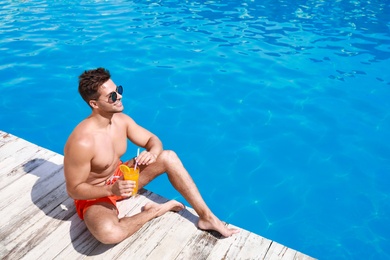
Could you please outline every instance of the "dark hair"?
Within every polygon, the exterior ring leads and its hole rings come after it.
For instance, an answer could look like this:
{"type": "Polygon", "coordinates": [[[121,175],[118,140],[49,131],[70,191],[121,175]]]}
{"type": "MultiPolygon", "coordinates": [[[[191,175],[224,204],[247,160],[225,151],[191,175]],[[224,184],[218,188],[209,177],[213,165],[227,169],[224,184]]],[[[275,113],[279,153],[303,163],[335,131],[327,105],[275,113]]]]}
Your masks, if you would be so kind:
{"type": "Polygon", "coordinates": [[[79,85],[78,90],[81,96],[88,105],[90,100],[97,99],[99,98],[100,94],[98,91],[98,88],[111,78],[110,72],[103,68],[101,67],[99,68],[86,71],[79,76],[79,85]]]}

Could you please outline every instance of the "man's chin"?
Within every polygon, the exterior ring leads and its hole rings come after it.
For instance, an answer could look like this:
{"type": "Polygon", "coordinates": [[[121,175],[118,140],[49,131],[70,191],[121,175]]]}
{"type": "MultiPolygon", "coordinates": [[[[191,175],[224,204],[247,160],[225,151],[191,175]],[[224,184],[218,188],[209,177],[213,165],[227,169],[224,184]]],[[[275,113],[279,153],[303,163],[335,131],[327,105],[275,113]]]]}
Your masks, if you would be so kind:
{"type": "Polygon", "coordinates": [[[117,108],[111,110],[110,112],[113,113],[119,113],[123,112],[124,108],[123,106],[119,107],[115,107],[117,108]]]}
{"type": "Polygon", "coordinates": [[[123,105],[122,107],[115,110],[115,112],[119,113],[123,112],[124,108],[123,105]]]}
{"type": "Polygon", "coordinates": [[[113,106],[118,110],[120,110],[121,113],[124,109],[124,107],[121,101],[117,103],[113,106]]]}

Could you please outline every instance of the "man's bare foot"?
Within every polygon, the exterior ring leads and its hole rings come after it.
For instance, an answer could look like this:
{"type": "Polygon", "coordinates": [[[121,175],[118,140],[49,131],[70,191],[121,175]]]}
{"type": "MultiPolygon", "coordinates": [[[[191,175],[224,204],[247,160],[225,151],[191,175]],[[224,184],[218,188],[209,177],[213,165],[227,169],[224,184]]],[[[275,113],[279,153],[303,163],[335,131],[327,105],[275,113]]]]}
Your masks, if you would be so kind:
{"type": "Polygon", "coordinates": [[[167,212],[170,211],[178,212],[184,209],[185,207],[183,204],[175,200],[171,200],[167,202],[162,204],[158,204],[154,202],[149,202],[143,206],[143,211],[152,211],[156,213],[155,217],[157,217],[161,216],[167,212]]]}
{"type": "Polygon", "coordinates": [[[222,236],[226,237],[230,237],[232,235],[241,232],[237,229],[233,228],[229,228],[223,224],[223,222],[218,219],[215,215],[212,215],[210,218],[206,219],[199,218],[198,227],[203,230],[213,230],[219,232],[222,236]]]}

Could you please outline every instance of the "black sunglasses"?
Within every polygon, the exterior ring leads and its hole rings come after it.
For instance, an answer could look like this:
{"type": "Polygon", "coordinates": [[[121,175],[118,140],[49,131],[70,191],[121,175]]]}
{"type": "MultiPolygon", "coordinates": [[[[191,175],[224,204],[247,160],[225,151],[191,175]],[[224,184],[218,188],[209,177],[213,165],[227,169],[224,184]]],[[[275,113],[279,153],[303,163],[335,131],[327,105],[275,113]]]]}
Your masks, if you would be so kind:
{"type": "MultiPolygon", "coordinates": [[[[111,92],[108,97],[108,101],[105,102],[111,103],[115,103],[117,100],[117,93],[121,95],[122,95],[123,91],[123,88],[120,84],[118,87],[117,85],[116,91],[111,92]]],[[[99,100],[98,98],[97,100],[99,100]]]]}
{"type": "Polygon", "coordinates": [[[123,87],[121,85],[117,86],[117,87],[116,91],[110,93],[108,100],[108,103],[112,103],[116,102],[117,98],[117,93],[121,95],[122,95],[123,91],[123,87]]]}

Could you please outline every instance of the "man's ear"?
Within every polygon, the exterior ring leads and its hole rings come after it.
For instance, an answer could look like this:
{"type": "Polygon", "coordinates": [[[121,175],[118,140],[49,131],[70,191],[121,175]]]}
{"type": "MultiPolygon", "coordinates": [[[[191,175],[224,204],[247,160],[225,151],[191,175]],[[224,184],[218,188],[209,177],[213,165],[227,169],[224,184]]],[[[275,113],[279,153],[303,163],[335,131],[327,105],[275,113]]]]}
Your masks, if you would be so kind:
{"type": "Polygon", "coordinates": [[[89,104],[92,108],[98,108],[98,105],[96,100],[91,100],[90,99],[89,104]]]}

